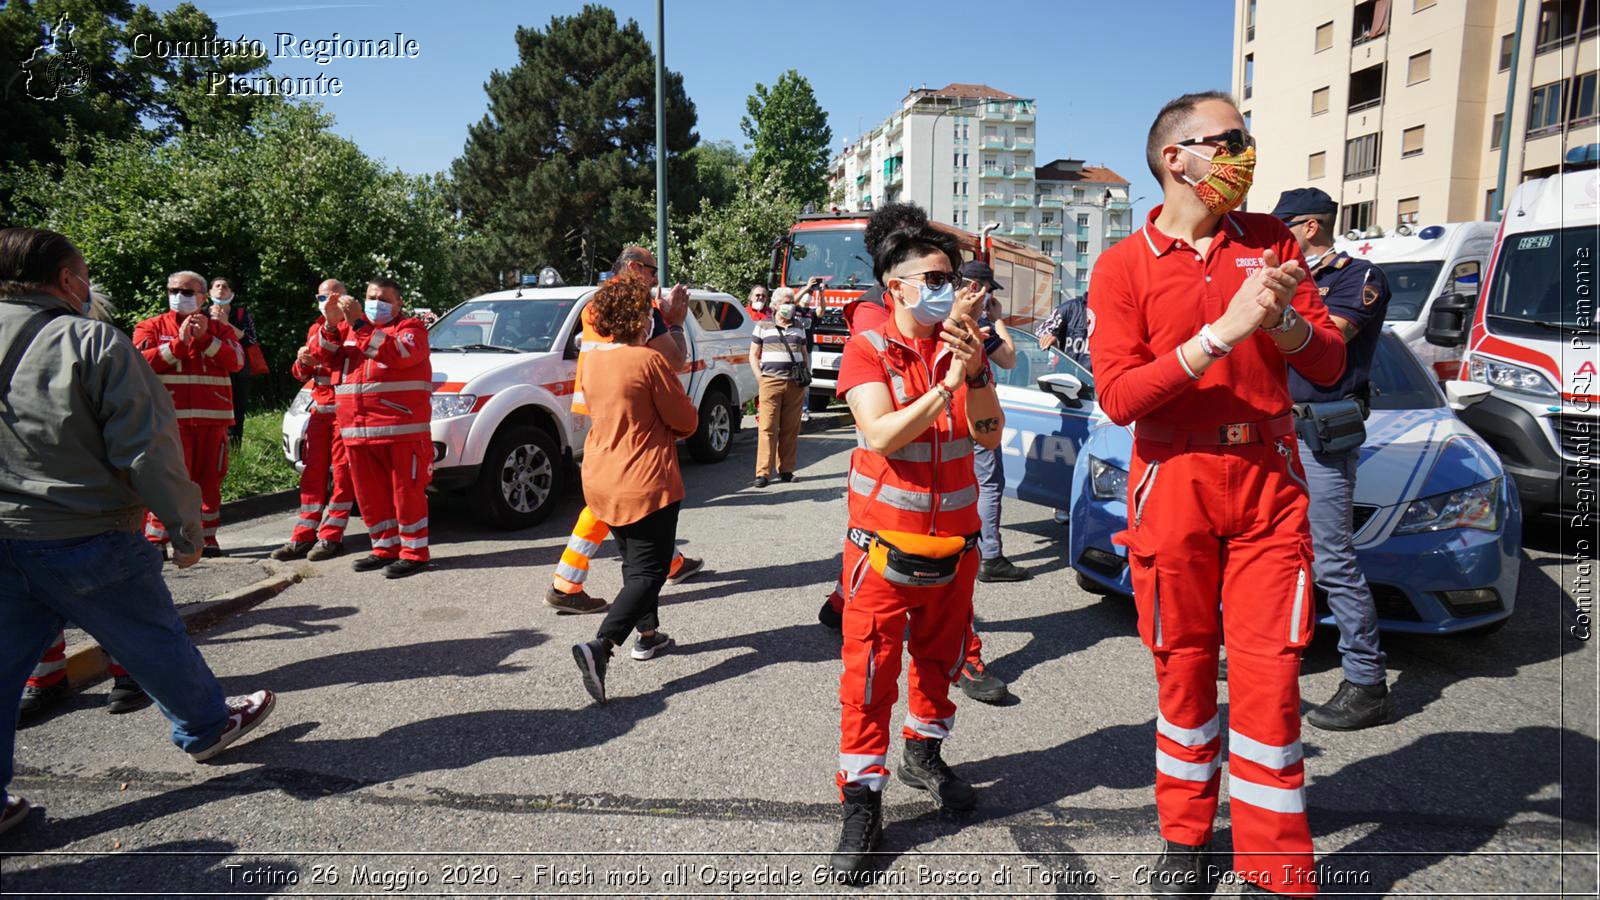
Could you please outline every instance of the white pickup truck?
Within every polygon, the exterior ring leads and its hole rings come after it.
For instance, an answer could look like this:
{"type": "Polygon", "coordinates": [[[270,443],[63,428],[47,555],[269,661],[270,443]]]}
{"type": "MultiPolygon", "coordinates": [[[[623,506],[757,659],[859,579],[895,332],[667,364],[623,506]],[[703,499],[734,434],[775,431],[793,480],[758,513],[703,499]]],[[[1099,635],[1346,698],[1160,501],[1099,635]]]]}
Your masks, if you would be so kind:
{"type": "MultiPolygon", "coordinates": [[[[474,507],[487,522],[509,529],[526,528],[543,520],[574,477],[590,422],[588,417],[571,413],[572,389],[581,334],[580,314],[596,289],[589,285],[499,291],[475,297],[455,307],[429,328],[434,388],[432,399],[433,489],[470,493],[474,507]]],[[[699,431],[686,442],[692,457],[703,462],[719,462],[727,456],[733,434],[740,426],[742,403],[755,397],[758,389],[747,359],[753,326],[733,296],[695,289],[685,323],[689,363],[680,379],[700,411],[699,431]]],[[[302,390],[283,419],[283,449],[288,460],[300,470],[311,392],[302,390]]]]}

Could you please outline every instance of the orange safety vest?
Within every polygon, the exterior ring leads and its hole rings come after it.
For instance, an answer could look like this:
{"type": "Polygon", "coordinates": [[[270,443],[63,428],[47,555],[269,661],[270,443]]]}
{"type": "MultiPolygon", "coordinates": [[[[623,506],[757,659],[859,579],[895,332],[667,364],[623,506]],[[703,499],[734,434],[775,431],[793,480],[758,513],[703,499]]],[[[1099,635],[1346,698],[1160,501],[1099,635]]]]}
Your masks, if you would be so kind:
{"type": "MultiPolygon", "coordinates": [[[[968,430],[966,408],[967,388],[960,385],[950,406],[920,437],[888,455],[871,451],[858,433],[858,446],[852,454],[848,483],[848,513],[851,526],[871,531],[899,531],[951,537],[967,537],[979,532],[978,489],[973,460],[974,445],[968,430]]],[[[910,344],[900,337],[891,319],[877,329],[862,332],[850,340],[869,343],[885,371],[895,409],[904,408],[931,389],[947,371],[954,356],[942,345],[930,367],[910,344]]]]}

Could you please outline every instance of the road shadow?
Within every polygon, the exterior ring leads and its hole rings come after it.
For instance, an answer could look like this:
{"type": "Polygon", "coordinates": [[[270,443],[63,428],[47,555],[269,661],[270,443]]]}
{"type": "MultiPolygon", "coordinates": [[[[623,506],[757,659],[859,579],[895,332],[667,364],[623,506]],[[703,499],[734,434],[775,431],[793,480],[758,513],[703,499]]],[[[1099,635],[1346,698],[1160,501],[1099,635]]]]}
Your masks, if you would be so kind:
{"type": "MultiPolygon", "coordinates": [[[[280,873],[297,872],[302,883],[307,876],[296,863],[277,858],[237,856],[234,843],[217,840],[184,840],[117,852],[87,851],[81,857],[67,856],[68,861],[20,868],[14,861],[7,864],[3,887],[6,894],[75,894],[96,886],[116,886],[118,894],[173,895],[186,892],[211,893],[222,887],[229,896],[262,897],[275,895],[281,888],[267,887],[254,891],[239,886],[236,880],[230,880],[229,866],[253,870],[264,868],[280,873]]],[[[39,823],[29,823],[27,827],[36,827],[39,823]]]]}
{"type": "Polygon", "coordinates": [[[203,632],[190,636],[194,642],[201,646],[252,641],[297,639],[335,632],[342,627],[329,621],[346,618],[359,612],[358,607],[348,606],[324,607],[306,604],[281,606],[266,605],[255,607],[246,615],[233,616],[223,619],[203,632]],[[227,637],[247,630],[255,631],[264,627],[276,629],[265,633],[255,633],[240,637],[227,637]]]}
{"type": "Polygon", "coordinates": [[[379,684],[444,677],[467,678],[525,672],[530,667],[503,662],[513,653],[539,646],[550,639],[543,633],[530,628],[496,632],[482,637],[450,639],[365,649],[304,659],[249,675],[231,676],[221,679],[226,694],[240,694],[264,687],[279,693],[340,685],[379,684]]]}
{"type": "Polygon", "coordinates": [[[837,636],[813,623],[757,631],[746,634],[680,645],[676,652],[680,655],[711,653],[733,649],[744,649],[748,651],[726,659],[706,669],[666,682],[661,689],[665,693],[678,694],[743,676],[769,666],[791,663],[820,663],[839,660],[839,641],[837,636]]]}
{"type": "Polygon", "coordinates": [[[1027,642],[1020,648],[1000,657],[986,660],[987,670],[1009,683],[1013,683],[1034,666],[1050,661],[1069,658],[1072,654],[1091,648],[1103,640],[1136,634],[1136,611],[1131,603],[1107,599],[1098,602],[1057,612],[1021,619],[993,621],[980,618],[976,625],[980,637],[1008,633],[1020,633],[1028,636],[1027,642]]]}
{"type": "Polygon", "coordinates": [[[819,600],[829,592],[839,578],[841,563],[838,554],[826,558],[789,565],[730,570],[704,570],[685,586],[675,590],[670,586],[662,596],[662,605],[701,601],[744,595],[753,602],[756,593],[766,591],[814,588],[819,589],[819,600]]]}
{"type": "MultiPolygon", "coordinates": [[[[524,546],[489,552],[475,552],[458,556],[449,554],[450,544],[438,545],[439,555],[434,555],[431,560],[431,568],[439,572],[487,569],[516,568],[540,570],[547,570],[544,587],[548,587],[548,570],[552,570],[559,560],[564,549],[563,545],[524,546]]],[[[603,551],[596,558],[604,557],[603,551]]]]}

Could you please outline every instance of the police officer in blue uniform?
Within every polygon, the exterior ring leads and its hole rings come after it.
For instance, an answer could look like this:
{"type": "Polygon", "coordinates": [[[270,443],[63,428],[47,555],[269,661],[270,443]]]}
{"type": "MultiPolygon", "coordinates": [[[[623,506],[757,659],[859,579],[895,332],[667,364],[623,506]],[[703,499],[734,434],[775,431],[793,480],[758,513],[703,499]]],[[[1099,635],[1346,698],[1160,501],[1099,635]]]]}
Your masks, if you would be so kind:
{"type": "Polygon", "coordinates": [[[1322,729],[1346,731],[1372,727],[1389,721],[1392,710],[1385,669],[1385,657],[1379,647],[1375,605],[1368,585],[1358,565],[1352,536],[1352,502],[1365,418],[1370,407],[1369,373],[1391,294],[1381,270],[1371,263],[1333,250],[1334,224],[1338,206],[1328,194],[1314,187],[1284,191],[1272,213],[1290,228],[1305,255],[1308,268],[1333,320],[1347,342],[1347,365],[1339,381],[1330,385],[1312,385],[1291,368],[1288,376],[1310,500],[1309,517],[1313,541],[1315,582],[1325,590],[1340,633],[1343,681],[1331,700],[1307,712],[1306,721],[1322,729]]]}

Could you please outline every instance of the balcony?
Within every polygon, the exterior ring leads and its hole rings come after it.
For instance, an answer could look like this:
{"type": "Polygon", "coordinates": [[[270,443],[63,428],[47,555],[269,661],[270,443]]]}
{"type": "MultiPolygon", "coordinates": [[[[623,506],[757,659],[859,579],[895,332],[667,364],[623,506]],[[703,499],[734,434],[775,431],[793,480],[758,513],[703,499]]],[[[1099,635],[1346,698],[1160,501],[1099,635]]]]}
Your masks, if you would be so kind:
{"type": "Polygon", "coordinates": [[[1034,170],[1030,167],[1024,166],[1011,168],[1006,177],[1018,181],[1034,181],[1034,170]]]}
{"type": "Polygon", "coordinates": [[[1127,238],[1131,233],[1130,229],[1120,228],[1108,228],[1106,232],[1106,237],[1108,241],[1115,241],[1127,238]]]}
{"type": "Polygon", "coordinates": [[[886,186],[891,186],[903,183],[904,173],[902,168],[897,167],[890,171],[885,173],[884,182],[886,186]]]}
{"type": "Polygon", "coordinates": [[[1016,195],[1011,198],[1008,205],[1015,208],[1031,208],[1032,202],[1027,196],[1016,195]]]}
{"type": "Polygon", "coordinates": [[[1018,151],[1030,151],[1034,150],[1034,140],[1030,138],[1023,138],[1019,137],[1013,139],[1011,143],[1011,149],[1018,151]]]}
{"type": "Polygon", "coordinates": [[[1033,226],[1029,223],[1021,222],[1017,222],[1008,227],[1006,231],[1009,235],[1027,237],[1034,235],[1033,226]]]}
{"type": "Polygon", "coordinates": [[[1011,117],[1011,121],[1022,122],[1033,122],[1035,119],[1034,106],[1030,103],[1018,103],[1011,117]]]}
{"type": "Polygon", "coordinates": [[[1081,240],[1087,240],[1091,235],[1090,231],[1087,225],[1079,225],[1074,233],[1076,237],[1081,240]]]}
{"type": "Polygon", "coordinates": [[[1006,199],[998,195],[984,195],[980,201],[980,207],[995,208],[1004,207],[1006,204],[1006,199]]]}
{"type": "Polygon", "coordinates": [[[1042,237],[1058,237],[1063,235],[1063,227],[1057,222],[1052,224],[1041,224],[1038,229],[1038,234],[1042,237]]]}
{"type": "Polygon", "coordinates": [[[1043,209],[1060,209],[1064,208],[1064,204],[1061,198],[1055,197],[1041,197],[1036,201],[1036,205],[1043,209]]]}
{"type": "Polygon", "coordinates": [[[996,136],[983,136],[980,145],[982,149],[995,150],[1004,150],[1008,148],[1006,142],[1003,137],[996,136]]]}
{"type": "Polygon", "coordinates": [[[1105,209],[1112,211],[1126,211],[1131,210],[1131,202],[1124,200],[1111,200],[1104,203],[1105,209]]]}
{"type": "Polygon", "coordinates": [[[1000,166],[984,166],[980,172],[980,178],[989,179],[1001,179],[1006,177],[1006,173],[1000,166]]]}

